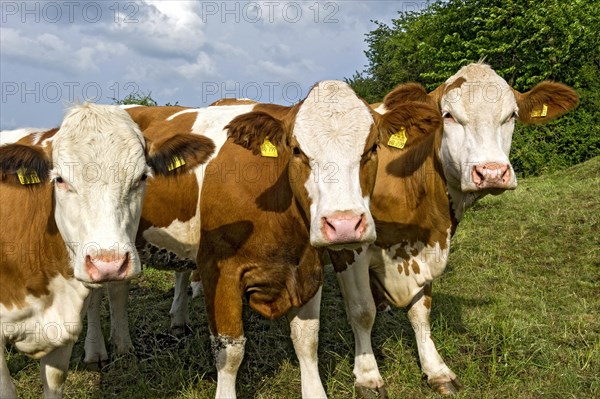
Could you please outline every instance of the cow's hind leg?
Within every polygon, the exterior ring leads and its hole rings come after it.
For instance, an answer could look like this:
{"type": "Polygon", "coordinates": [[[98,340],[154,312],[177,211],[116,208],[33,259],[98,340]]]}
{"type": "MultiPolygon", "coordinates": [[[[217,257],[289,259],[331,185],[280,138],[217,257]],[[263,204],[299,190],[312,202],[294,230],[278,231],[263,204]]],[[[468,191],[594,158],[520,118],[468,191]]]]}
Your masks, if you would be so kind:
{"type": "Polygon", "coordinates": [[[104,364],[108,362],[108,355],[101,326],[100,313],[100,306],[104,293],[104,287],[92,289],[90,294],[89,303],[87,311],[87,328],[84,347],[85,352],[84,361],[90,369],[102,368],[104,364]]]}
{"type": "Polygon", "coordinates": [[[45,399],[57,399],[62,398],[62,396],[64,385],[67,375],[70,358],[74,342],[55,349],[41,359],[40,369],[44,390],[44,395],[45,399]]]}
{"type": "Polygon", "coordinates": [[[322,287],[319,289],[315,296],[300,308],[293,309],[288,315],[288,320],[290,321],[291,337],[297,357],[299,361],[301,373],[302,398],[325,398],[327,397],[320,378],[318,368],[318,359],[317,355],[318,347],[319,319],[322,287]]]}
{"type": "Polygon", "coordinates": [[[443,394],[453,394],[458,392],[463,387],[456,376],[445,363],[439,354],[431,337],[431,329],[429,319],[432,301],[431,294],[431,283],[428,283],[413,299],[408,309],[408,316],[415,333],[420,361],[422,370],[427,377],[428,384],[436,391],[443,394]]]}
{"type": "MultiPolygon", "coordinates": [[[[383,398],[387,397],[387,392],[374,355],[371,342],[371,333],[376,314],[376,306],[371,292],[368,260],[366,256],[366,251],[357,257],[354,263],[349,265],[346,270],[336,273],[345,304],[346,310],[355,338],[355,361],[353,371],[357,393],[359,397],[377,396],[383,398]]],[[[336,252],[331,251],[330,256],[335,263],[336,252]]]]}
{"type": "Polygon", "coordinates": [[[175,272],[175,284],[174,297],[171,308],[169,313],[171,317],[171,323],[170,327],[174,335],[183,335],[186,331],[186,326],[189,326],[190,322],[189,317],[189,306],[188,289],[190,278],[192,271],[190,270],[185,270],[187,271],[175,272]]]}
{"type": "Polygon", "coordinates": [[[5,357],[5,346],[4,337],[0,337],[0,389],[0,398],[5,398],[10,399],[17,398],[16,389],[10,375],[7,363],[5,357]]]}

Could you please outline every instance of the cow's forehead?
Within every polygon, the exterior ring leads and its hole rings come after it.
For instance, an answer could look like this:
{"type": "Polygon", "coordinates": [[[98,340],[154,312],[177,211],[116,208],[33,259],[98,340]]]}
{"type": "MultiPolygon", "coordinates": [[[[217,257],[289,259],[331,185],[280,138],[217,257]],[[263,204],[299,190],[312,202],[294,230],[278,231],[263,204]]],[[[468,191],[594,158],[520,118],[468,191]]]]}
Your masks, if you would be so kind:
{"type": "Polygon", "coordinates": [[[374,120],[367,106],[345,82],[328,80],[320,82],[313,87],[300,107],[295,119],[293,133],[305,154],[314,159],[329,158],[326,154],[343,154],[345,159],[354,159],[362,154],[366,140],[370,133],[374,120]]]}
{"type": "Polygon", "coordinates": [[[65,158],[74,158],[92,162],[135,162],[144,157],[145,142],[141,132],[138,127],[124,110],[116,106],[88,104],[74,106],[69,110],[62,124],[53,141],[53,159],[56,163],[65,158]]]}
{"type": "Polygon", "coordinates": [[[501,77],[488,65],[480,63],[474,63],[461,68],[457,73],[449,78],[446,82],[446,87],[442,100],[442,107],[446,106],[455,109],[459,107],[467,113],[509,113],[514,111],[516,107],[516,100],[511,88],[505,80],[501,77]]]}

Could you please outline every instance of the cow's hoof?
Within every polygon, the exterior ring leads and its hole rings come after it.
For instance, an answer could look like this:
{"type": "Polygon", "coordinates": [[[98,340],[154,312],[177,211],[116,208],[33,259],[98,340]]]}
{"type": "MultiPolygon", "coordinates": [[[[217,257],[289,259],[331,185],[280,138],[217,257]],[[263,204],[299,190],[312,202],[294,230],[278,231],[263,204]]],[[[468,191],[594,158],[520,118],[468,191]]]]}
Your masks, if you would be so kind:
{"type": "Polygon", "coordinates": [[[193,332],[192,327],[187,324],[183,324],[185,325],[176,326],[172,326],[171,329],[171,334],[176,337],[180,338],[191,335],[193,332]]]}
{"type": "Polygon", "coordinates": [[[388,398],[387,391],[385,385],[381,387],[377,388],[370,388],[362,386],[357,385],[355,386],[356,394],[356,398],[361,399],[388,398]]]}
{"type": "Polygon", "coordinates": [[[430,383],[431,388],[438,393],[445,395],[450,395],[457,394],[463,387],[462,383],[460,382],[458,378],[454,378],[454,379],[450,381],[440,382],[434,382],[430,383]]]}
{"type": "Polygon", "coordinates": [[[98,361],[94,362],[84,362],[85,367],[88,371],[99,372],[103,369],[109,364],[109,360],[108,359],[104,359],[104,360],[99,359],[98,361]]]}

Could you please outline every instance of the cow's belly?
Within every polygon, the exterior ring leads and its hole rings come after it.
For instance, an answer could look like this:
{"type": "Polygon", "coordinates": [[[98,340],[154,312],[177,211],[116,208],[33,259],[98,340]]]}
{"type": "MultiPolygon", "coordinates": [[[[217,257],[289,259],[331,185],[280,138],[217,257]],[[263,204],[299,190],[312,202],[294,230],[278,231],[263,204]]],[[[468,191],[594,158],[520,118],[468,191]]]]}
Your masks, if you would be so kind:
{"type": "Polygon", "coordinates": [[[73,279],[65,279],[61,274],[50,279],[49,288],[49,294],[42,297],[36,297],[29,295],[25,298],[26,303],[24,307],[7,309],[4,305],[0,305],[0,321],[2,333],[5,339],[13,343],[18,350],[34,358],[41,358],[56,348],[77,340],[82,328],[82,320],[86,307],[86,302],[90,290],[77,280],[73,279]]]}
{"type": "Polygon", "coordinates": [[[384,294],[387,300],[396,306],[401,307],[407,306],[416,294],[421,291],[424,285],[442,274],[446,266],[449,249],[449,242],[443,250],[437,242],[434,246],[425,245],[418,242],[412,245],[400,244],[394,245],[388,249],[384,249],[375,245],[370,245],[370,273],[372,281],[384,294]],[[405,256],[397,256],[398,252],[405,256]]]}
{"type": "Polygon", "coordinates": [[[151,227],[147,229],[142,233],[147,245],[140,251],[140,255],[144,263],[160,269],[179,270],[194,269],[196,256],[198,250],[200,230],[198,213],[193,218],[184,222],[175,219],[168,227],[151,227]]]}

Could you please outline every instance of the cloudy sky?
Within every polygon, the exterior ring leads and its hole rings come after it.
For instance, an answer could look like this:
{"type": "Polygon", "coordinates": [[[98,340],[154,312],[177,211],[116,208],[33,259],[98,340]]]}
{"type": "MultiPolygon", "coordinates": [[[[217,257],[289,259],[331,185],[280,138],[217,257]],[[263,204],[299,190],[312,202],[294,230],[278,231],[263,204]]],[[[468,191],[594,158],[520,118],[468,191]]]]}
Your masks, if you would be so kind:
{"type": "Polygon", "coordinates": [[[414,11],[426,2],[377,1],[183,1],[175,0],[153,1],[18,1],[2,0],[0,12],[0,65],[1,97],[0,129],[11,129],[22,127],[50,127],[58,125],[69,102],[87,100],[110,104],[113,98],[121,99],[133,92],[149,93],[159,104],[172,103],[194,107],[205,106],[221,97],[246,97],[265,102],[274,102],[287,105],[302,99],[312,84],[319,80],[349,77],[366,64],[364,35],[375,27],[371,19],[388,23],[401,11],[414,11]]]}

